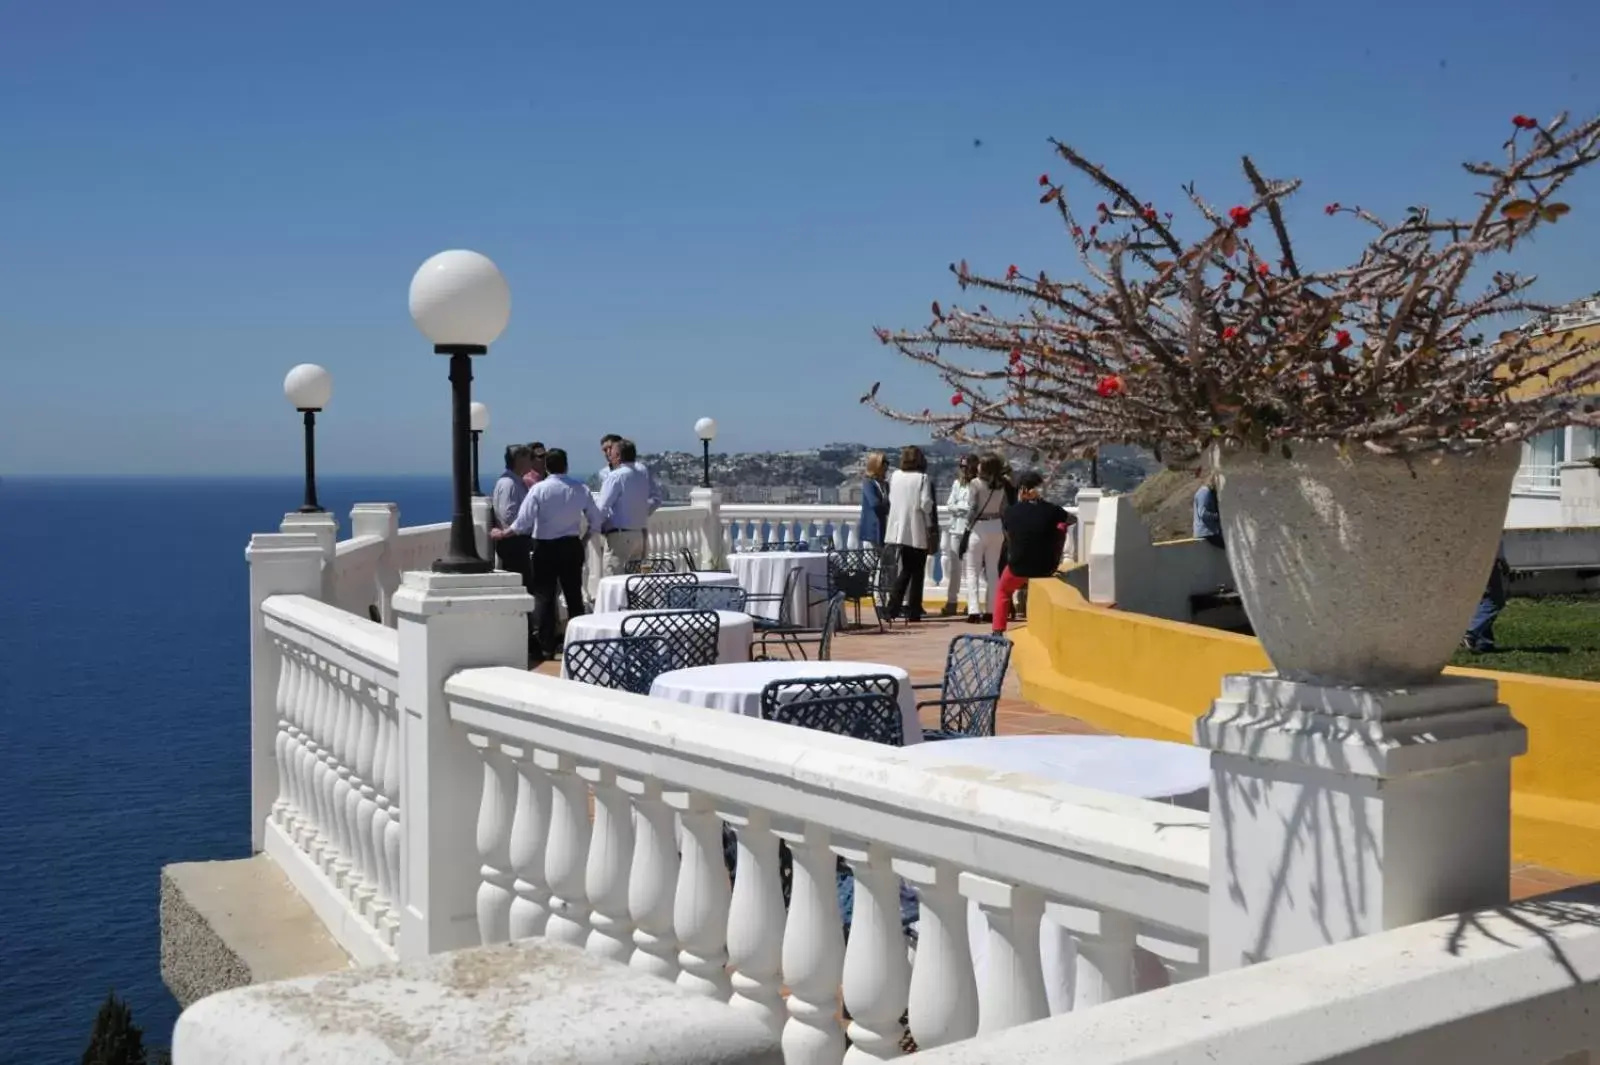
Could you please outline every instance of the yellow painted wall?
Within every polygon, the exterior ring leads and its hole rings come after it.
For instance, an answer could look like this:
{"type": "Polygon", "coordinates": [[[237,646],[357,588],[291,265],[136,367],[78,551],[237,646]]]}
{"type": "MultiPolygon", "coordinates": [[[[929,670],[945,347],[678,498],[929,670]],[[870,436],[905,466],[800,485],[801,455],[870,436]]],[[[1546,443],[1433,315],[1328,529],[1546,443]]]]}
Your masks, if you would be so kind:
{"type": "MultiPolygon", "coordinates": [[[[1118,734],[1191,743],[1193,723],[1218,693],[1223,673],[1271,668],[1259,642],[1253,638],[1093,605],[1073,586],[1055,580],[1032,582],[1027,626],[1013,631],[1014,659],[1025,697],[1042,708],[1073,716],[1118,734]]],[[[1582,875],[1600,877],[1600,684],[1497,672],[1451,669],[1461,674],[1487,677],[1499,683],[1500,697],[1529,731],[1529,752],[1513,762],[1513,858],[1582,875]]]]}

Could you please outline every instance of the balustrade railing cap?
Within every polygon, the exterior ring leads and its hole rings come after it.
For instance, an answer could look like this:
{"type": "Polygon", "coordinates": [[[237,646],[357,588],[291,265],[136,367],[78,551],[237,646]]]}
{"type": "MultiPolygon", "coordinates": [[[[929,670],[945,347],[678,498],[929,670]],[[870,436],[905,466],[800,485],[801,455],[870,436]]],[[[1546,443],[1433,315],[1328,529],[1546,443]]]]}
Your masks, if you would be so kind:
{"type": "Polygon", "coordinates": [[[661,979],[550,941],[525,940],[518,943],[436,955],[427,959],[237,989],[204,998],[182,1013],[174,1033],[174,1064],[189,1065],[225,1061],[238,1065],[265,1065],[291,1061],[306,1065],[336,1062],[501,1065],[559,1062],[569,1065],[688,1065],[707,1061],[727,1065],[782,1065],[779,1038],[758,1019],[661,979]]]}
{"type": "Polygon", "coordinates": [[[319,558],[322,554],[322,549],[316,536],[310,533],[255,533],[244,551],[247,561],[296,561],[306,554],[319,558]]]}
{"type": "Polygon", "coordinates": [[[424,617],[458,613],[497,613],[522,614],[532,610],[533,602],[517,574],[503,571],[479,574],[455,574],[426,571],[408,571],[403,575],[401,583],[393,598],[393,608],[400,616],[424,617]]]}

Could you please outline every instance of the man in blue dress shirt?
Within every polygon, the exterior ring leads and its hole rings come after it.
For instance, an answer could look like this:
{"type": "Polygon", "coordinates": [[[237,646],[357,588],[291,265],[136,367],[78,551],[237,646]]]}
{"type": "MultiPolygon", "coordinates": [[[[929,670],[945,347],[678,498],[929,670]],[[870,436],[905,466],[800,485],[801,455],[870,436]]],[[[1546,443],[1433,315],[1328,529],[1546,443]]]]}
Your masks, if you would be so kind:
{"type": "Polygon", "coordinates": [[[619,439],[608,448],[608,455],[615,455],[615,465],[604,476],[598,502],[602,530],[605,535],[604,574],[611,575],[626,573],[628,563],[643,558],[646,546],[645,533],[649,517],[661,504],[660,493],[647,469],[637,462],[637,448],[631,440],[619,439]]]}
{"type": "MultiPolygon", "coordinates": [[[[533,466],[533,456],[528,446],[512,445],[505,449],[505,468],[493,487],[491,496],[492,508],[496,529],[507,530],[513,524],[529,489],[524,479],[533,466]]],[[[502,568],[522,576],[526,588],[532,593],[530,562],[532,539],[525,534],[494,537],[494,550],[502,568]]]]}
{"type": "Polygon", "coordinates": [[[562,448],[551,448],[545,454],[546,477],[530,488],[516,517],[508,530],[494,530],[490,534],[532,536],[532,593],[535,599],[534,622],[538,647],[545,656],[554,657],[558,650],[555,630],[557,589],[565,598],[569,618],[583,614],[583,589],[584,541],[588,532],[601,527],[601,515],[587,486],[568,475],[568,456],[562,448]]]}

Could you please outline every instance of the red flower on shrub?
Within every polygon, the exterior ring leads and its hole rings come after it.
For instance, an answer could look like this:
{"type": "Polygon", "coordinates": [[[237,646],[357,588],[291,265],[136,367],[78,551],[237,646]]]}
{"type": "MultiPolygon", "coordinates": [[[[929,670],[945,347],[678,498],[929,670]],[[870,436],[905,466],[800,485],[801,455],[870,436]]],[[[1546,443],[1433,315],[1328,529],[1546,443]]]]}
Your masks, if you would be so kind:
{"type": "Polygon", "coordinates": [[[1256,270],[1259,276],[1266,277],[1270,275],[1270,266],[1264,261],[1257,263],[1256,270]]]}
{"type": "Polygon", "coordinates": [[[950,403],[953,406],[958,406],[963,402],[964,398],[963,393],[957,392],[951,396],[950,403]]]}
{"type": "Polygon", "coordinates": [[[1341,208],[1341,205],[1337,202],[1332,202],[1325,206],[1324,210],[1325,214],[1331,216],[1338,212],[1341,208]]]}
{"type": "Polygon", "coordinates": [[[1008,281],[1015,280],[1019,273],[1018,268],[1013,264],[1007,268],[1006,278],[1008,281]]]}
{"type": "Polygon", "coordinates": [[[1350,346],[1353,342],[1351,334],[1346,330],[1340,330],[1336,333],[1335,340],[1335,344],[1336,348],[1341,350],[1350,346]]]}
{"type": "Polygon", "coordinates": [[[1038,180],[1038,184],[1041,186],[1048,186],[1050,183],[1049,175],[1046,173],[1040,173],[1038,180]]]}
{"type": "Polygon", "coordinates": [[[1221,334],[1222,340],[1231,340],[1237,336],[1237,329],[1231,325],[1223,329],[1221,334]]]}
{"type": "Polygon", "coordinates": [[[1020,349],[1013,348],[1009,354],[1009,361],[1013,364],[1021,362],[1023,357],[1020,349]]]}
{"type": "Polygon", "coordinates": [[[1241,229],[1249,226],[1252,220],[1252,214],[1250,210],[1242,206],[1235,206],[1228,211],[1228,215],[1234,226],[1241,229]]]}
{"type": "Polygon", "coordinates": [[[1109,398],[1124,392],[1124,383],[1122,377],[1113,374],[1104,376],[1099,380],[1096,386],[1097,393],[1104,398],[1109,398]]]}
{"type": "Polygon", "coordinates": [[[1522,114],[1518,114],[1513,116],[1511,121],[1516,128],[1521,129],[1532,129],[1538,126],[1537,120],[1522,114]]]}
{"type": "Polygon", "coordinates": [[[1142,214],[1145,220],[1152,223],[1156,221],[1158,216],[1157,211],[1152,207],[1147,204],[1142,214]]]}

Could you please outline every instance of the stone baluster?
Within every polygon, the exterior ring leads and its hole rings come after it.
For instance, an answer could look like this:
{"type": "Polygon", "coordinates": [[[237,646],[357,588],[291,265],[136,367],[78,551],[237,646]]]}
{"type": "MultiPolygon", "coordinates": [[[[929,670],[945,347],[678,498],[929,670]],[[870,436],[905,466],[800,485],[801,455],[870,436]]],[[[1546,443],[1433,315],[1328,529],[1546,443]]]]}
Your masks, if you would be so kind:
{"type": "Polygon", "coordinates": [[[961,893],[978,904],[987,927],[986,955],[979,990],[979,1035],[986,1034],[1048,1017],[1050,1012],[1043,979],[1039,940],[1044,901],[1040,893],[1027,887],[1000,882],[978,874],[963,872],[958,881],[961,893]]]}
{"type": "Polygon", "coordinates": [[[507,758],[493,739],[473,733],[468,740],[478,750],[483,762],[481,792],[476,828],[476,842],[479,859],[481,881],[477,891],[476,906],[479,940],[485,946],[509,940],[509,915],[513,894],[509,847],[514,799],[513,783],[507,758]]]}
{"type": "Polygon", "coordinates": [[[682,853],[674,909],[674,929],[680,947],[678,986],[724,1002],[732,994],[727,965],[726,936],[730,891],[722,846],[721,822],[708,796],[695,792],[671,792],[666,800],[678,810],[683,829],[681,836],[682,853]]]}
{"type": "Polygon", "coordinates": [[[903,1056],[900,1047],[904,1032],[900,1019],[907,1009],[910,975],[906,940],[901,926],[899,880],[893,869],[889,853],[881,844],[852,842],[838,849],[851,864],[855,877],[852,923],[843,963],[842,984],[844,1003],[851,1017],[847,1035],[851,1045],[843,1058],[848,1064],[903,1056]]]}
{"type": "Polygon", "coordinates": [[[591,907],[591,929],[585,946],[588,952],[626,964],[635,950],[632,921],[629,909],[629,874],[634,848],[633,812],[628,796],[618,786],[614,771],[605,765],[589,765],[578,768],[578,775],[592,787],[594,798],[594,814],[586,867],[586,891],[591,907]]]}
{"type": "Polygon", "coordinates": [[[323,789],[327,782],[326,767],[323,756],[331,690],[325,675],[325,664],[308,653],[307,662],[310,684],[308,725],[306,733],[304,774],[314,814],[305,848],[317,866],[323,867],[322,855],[331,849],[331,830],[328,801],[323,789]]]}
{"type": "Polygon", "coordinates": [[[386,693],[382,726],[387,739],[380,778],[382,801],[380,805],[386,817],[381,838],[375,837],[375,842],[380,842],[384,876],[388,879],[386,888],[388,913],[383,919],[383,929],[388,942],[393,945],[398,934],[402,888],[401,845],[403,829],[401,815],[400,768],[400,727],[398,697],[392,693],[386,693]]]}
{"type": "Polygon", "coordinates": [[[298,664],[295,656],[283,640],[274,640],[273,645],[279,660],[277,675],[276,707],[278,724],[274,747],[277,776],[277,795],[271,806],[271,820],[282,829],[291,832],[294,820],[298,815],[290,762],[299,734],[296,722],[295,692],[298,681],[298,664]]]}
{"type": "Polygon", "coordinates": [[[731,974],[732,1006],[760,1018],[775,1034],[781,1034],[786,1014],[781,997],[783,940],[785,921],[779,860],[779,844],[766,811],[753,809],[746,811],[724,811],[722,816],[737,830],[737,870],[732,892],[726,935],[731,974]]]}
{"type": "Polygon", "coordinates": [[[837,896],[835,856],[829,846],[827,829],[807,823],[800,832],[779,831],[780,838],[789,844],[794,859],[790,907],[783,940],[782,969],[790,994],[786,1002],[789,1016],[781,1035],[785,1065],[837,1065],[842,1061],[847,1042],[838,1017],[838,990],[841,982],[845,948],[837,896]]]}
{"type": "Polygon", "coordinates": [[[586,945],[590,929],[590,910],[587,895],[586,870],[590,828],[587,785],[576,775],[573,760],[568,756],[541,749],[535,752],[535,764],[549,776],[551,783],[551,815],[545,862],[545,876],[551,892],[550,913],[546,929],[546,937],[581,948],[586,945]]]}
{"type": "Polygon", "coordinates": [[[909,986],[909,1025],[919,1049],[930,1049],[974,1037],[978,1027],[978,997],[969,940],[967,899],[959,893],[957,869],[946,862],[927,863],[905,859],[895,859],[894,870],[917,887],[920,906],[917,949],[909,986]]]}
{"type": "Polygon", "coordinates": [[[1073,1010],[1084,1009],[1133,994],[1135,990],[1135,947],[1136,927],[1134,921],[1125,915],[1109,912],[1093,913],[1098,927],[1093,929],[1076,928],[1074,937],[1076,949],[1073,1010]]]}
{"type": "Polygon", "coordinates": [[[531,748],[506,744],[502,749],[513,765],[516,779],[516,794],[507,854],[514,877],[512,887],[514,895],[509,912],[509,932],[512,940],[545,935],[550,911],[550,894],[544,870],[551,812],[551,788],[547,775],[533,763],[531,748]]]}
{"type": "Polygon", "coordinates": [[[395,698],[380,688],[371,690],[371,701],[378,725],[378,738],[373,745],[373,823],[371,830],[371,845],[373,849],[373,886],[377,888],[373,898],[373,927],[381,927],[387,917],[395,910],[395,875],[389,867],[389,850],[386,845],[390,820],[395,819],[390,810],[389,748],[398,737],[384,701],[395,698]]]}
{"type": "Polygon", "coordinates": [[[679,976],[678,945],[674,928],[674,906],[679,867],[675,815],[663,800],[660,783],[648,778],[618,777],[618,786],[632,797],[636,814],[634,851],[629,874],[628,905],[633,924],[635,950],[629,961],[631,967],[674,981],[679,976]]]}
{"type": "Polygon", "coordinates": [[[336,847],[331,864],[331,877],[334,885],[349,894],[354,865],[355,845],[352,801],[356,796],[350,782],[353,744],[354,708],[349,674],[343,669],[334,668],[330,671],[334,681],[333,702],[335,714],[330,751],[330,780],[336,841],[336,847]]]}
{"type": "Polygon", "coordinates": [[[333,668],[325,659],[317,662],[319,689],[318,707],[319,727],[315,737],[318,747],[313,771],[317,784],[320,812],[318,863],[325,876],[332,876],[334,864],[340,853],[340,827],[334,797],[336,777],[333,750],[338,714],[337,710],[338,690],[333,674],[333,668]]]}
{"type": "Polygon", "coordinates": [[[353,899],[359,912],[369,920],[373,920],[373,904],[378,888],[379,851],[374,838],[374,821],[377,810],[375,781],[379,716],[375,687],[365,682],[360,682],[355,694],[359,723],[355,752],[355,776],[352,781],[356,786],[354,821],[360,880],[356,887],[353,899]]]}
{"type": "Polygon", "coordinates": [[[318,811],[314,786],[314,743],[312,732],[316,726],[315,712],[318,687],[314,664],[308,651],[300,650],[296,652],[298,682],[295,700],[299,720],[298,741],[291,753],[291,771],[296,781],[294,788],[298,796],[299,815],[297,819],[294,840],[301,850],[309,854],[311,845],[316,836],[318,811]]]}

